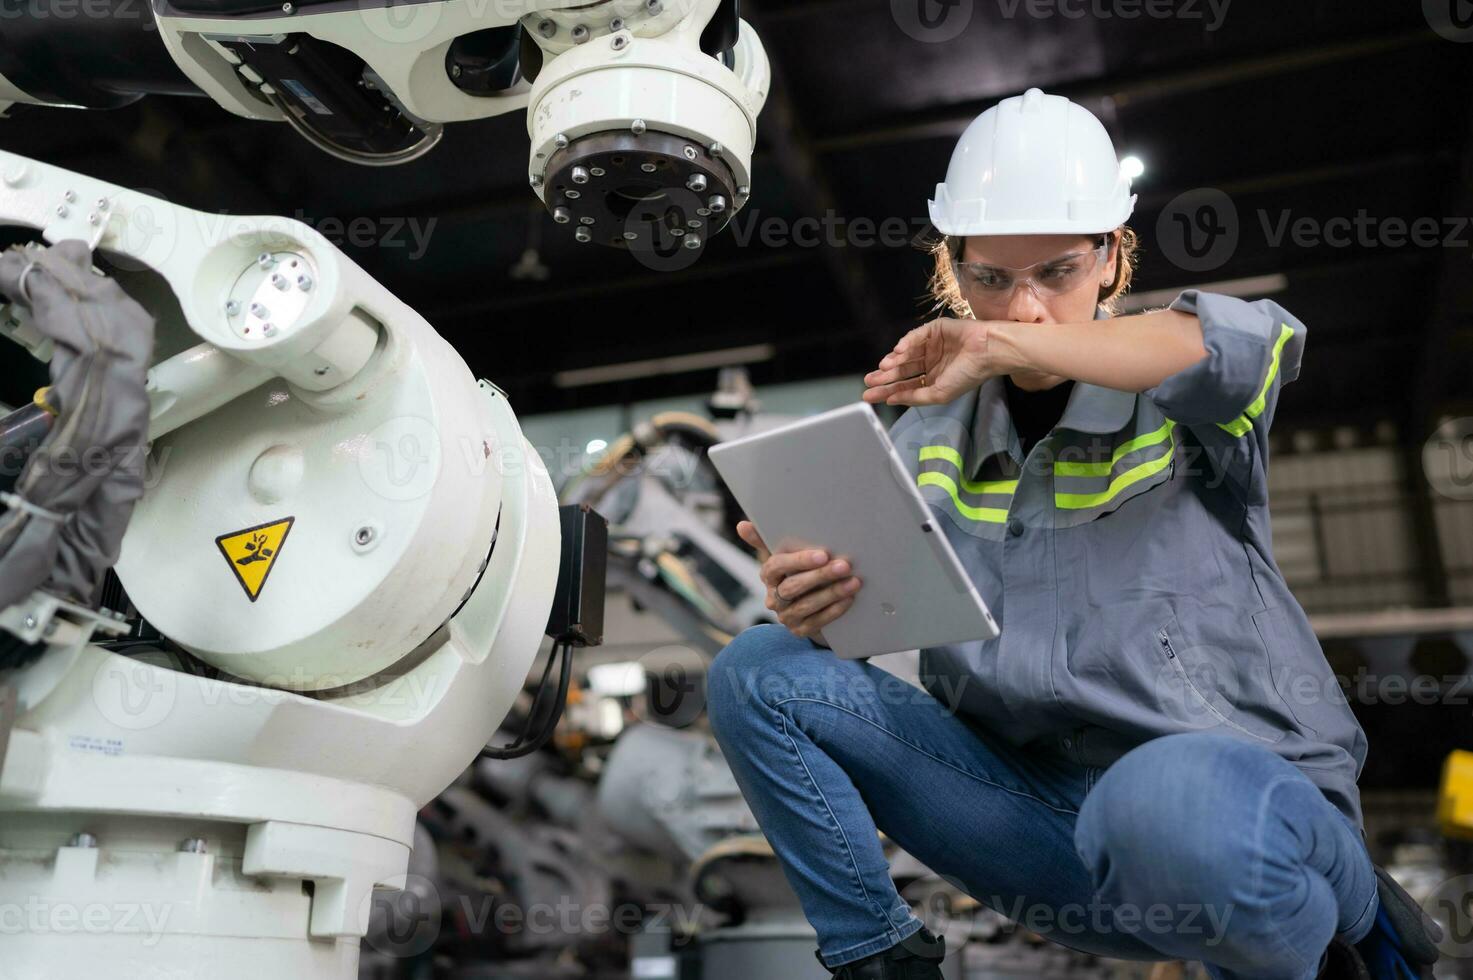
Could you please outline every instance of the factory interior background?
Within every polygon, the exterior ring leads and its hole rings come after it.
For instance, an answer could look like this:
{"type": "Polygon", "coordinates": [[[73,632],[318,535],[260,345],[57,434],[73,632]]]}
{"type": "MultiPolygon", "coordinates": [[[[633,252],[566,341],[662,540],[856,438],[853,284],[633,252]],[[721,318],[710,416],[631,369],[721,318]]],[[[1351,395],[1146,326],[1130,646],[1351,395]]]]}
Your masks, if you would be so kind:
{"type": "MultiPolygon", "coordinates": [[[[1270,439],[1273,550],[1371,744],[1361,785],[1370,849],[1421,900],[1473,870],[1473,849],[1437,811],[1449,755],[1473,749],[1473,91],[1473,29],[1444,22],[1439,3],[1253,2],[1166,4],[1158,17],[1127,3],[936,2],[936,21],[917,22],[898,0],[767,0],[740,5],[764,42],[774,74],[753,153],[750,201],[697,255],[656,259],[578,242],[527,188],[525,113],[452,124],[433,153],[398,167],[358,167],[324,154],[286,127],[236,117],[205,98],[153,96],[104,112],[15,105],[0,122],[0,148],[219,216],[284,215],[308,224],[435,327],[473,372],[502,389],[564,503],[586,501],[610,521],[602,643],[575,651],[567,710],[542,750],[514,761],[478,760],[421,812],[406,887],[378,892],[359,967],[362,978],[820,977],[809,930],[710,734],[702,698],[704,668],[733,635],[772,616],[750,589],[755,563],[732,529],[741,514],[703,453],[713,443],[857,401],[865,374],[903,333],[929,319],[926,204],[965,125],[997,101],[1035,86],[1091,109],[1135,166],[1140,263],[1122,313],[1162,307],[1188,287],[1279,302],[1310,328],[1301,373],[1283,392],[1270,439]],[[545,929],[497,917],[506,908],[550,910],[545,929]],[[636,909],[624,925],[575,911],[636,909]]],[[[1113,962],[1047,944],[896,851],[893,870],[903,892],[959,949],[946,969],[959,978],[1203,976],[1199,967],[1113,962]]],[[[0,363],[0,404],[25,405],[47,369],[11,348],[0,363]]],[[[1473,977],[1473,938],[1438,963],[1437,978],[1473,977]]],[[[530,693],[552,653],[545,641],[507,725],[536,710],[530,693]]],[[[913,667],[901,653],[885,660],[901,675],[913,667]]]]}

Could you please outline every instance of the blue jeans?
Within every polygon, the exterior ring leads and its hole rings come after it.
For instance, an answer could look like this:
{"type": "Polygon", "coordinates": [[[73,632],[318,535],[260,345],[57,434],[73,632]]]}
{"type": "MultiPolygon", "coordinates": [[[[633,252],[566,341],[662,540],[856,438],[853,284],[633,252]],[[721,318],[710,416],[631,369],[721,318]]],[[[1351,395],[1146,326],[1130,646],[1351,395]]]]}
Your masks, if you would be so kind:
{"type": "Polygon", "coordinates": [[[1376,890],[1372,864],[1358,831],[1299,770],[1262,746],[1220,735],[1196,733],[1165,736],[1140,745],[1106,769],[1086,767],[1058,755],[1016,748],[950,711],[930,695],[864,661],[845,660],[776,624],[748,628],[718,655],[708,677],[710,724],[741,787],[818,935],[820,954],[830,968],[894,946],[923,925],[893,884],[877,830],[985,905],[1062,945],[1116,959],[1201,961],[1217,978],[1311,978],[1333,936],[1358,941],[1376,918],[1376,890]]]}

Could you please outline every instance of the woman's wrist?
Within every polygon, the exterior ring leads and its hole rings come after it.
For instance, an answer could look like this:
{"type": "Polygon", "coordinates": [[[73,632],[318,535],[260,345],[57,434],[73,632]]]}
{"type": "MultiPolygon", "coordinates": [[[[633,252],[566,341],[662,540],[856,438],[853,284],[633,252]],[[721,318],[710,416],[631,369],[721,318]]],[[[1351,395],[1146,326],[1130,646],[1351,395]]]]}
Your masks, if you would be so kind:
{"type": "Polygon", "coordinates": [[[986,329],[988,358],[994,374],[999,375],[1035,369],[1027,350],[1028,325],[1009,321],[993,321],[978,325],[978,329],[986,329]]]}

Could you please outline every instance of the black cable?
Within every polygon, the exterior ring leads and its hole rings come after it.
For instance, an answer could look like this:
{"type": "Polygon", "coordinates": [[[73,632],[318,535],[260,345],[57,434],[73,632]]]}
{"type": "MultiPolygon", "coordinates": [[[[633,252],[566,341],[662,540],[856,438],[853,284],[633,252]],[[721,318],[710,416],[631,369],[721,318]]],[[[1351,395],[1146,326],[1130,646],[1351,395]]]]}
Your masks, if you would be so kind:
{"type": "Polygon", "coordinates": [[[529,708],[521,731],[516,739],[506,748],[510,749],[519,747],[527,741],[533,724],[539,715],[543,697],[552,668],[558,657],[561,641],[555,641],[550,648],[547,661],[534,693],[533,701],[529,708]]]}
{"type": "Polygon", "coordinates": [[[521,735],[511,744],[503,746],[489,746],[482,749],[480,757],[505,760],[523,757],[541,749],[551,738],[563,714],[571,681],[572,641],[555,641],[552,648],[521,735]],[[562,664],[558,686],[551,714],[530,742],[526,740],[541,703],[553,661],[561,652],[562,664]]]}

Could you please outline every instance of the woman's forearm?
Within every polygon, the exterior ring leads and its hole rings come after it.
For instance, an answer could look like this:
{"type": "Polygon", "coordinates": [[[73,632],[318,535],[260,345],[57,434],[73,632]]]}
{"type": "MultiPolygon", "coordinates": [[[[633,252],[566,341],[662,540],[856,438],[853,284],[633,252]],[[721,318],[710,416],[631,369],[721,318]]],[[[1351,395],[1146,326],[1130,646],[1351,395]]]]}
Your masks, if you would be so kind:
{"type": "Polygon", "coordinates": [[[1170,309],[1151,313],[1072,324],[1028,324],[1009,322],[989,322],[989,345],[996,360],[1011,371],[1037,371],[1119,390],[1137,392],[1151,387],[1207,356],[1198,317],[1170,309]]]}

